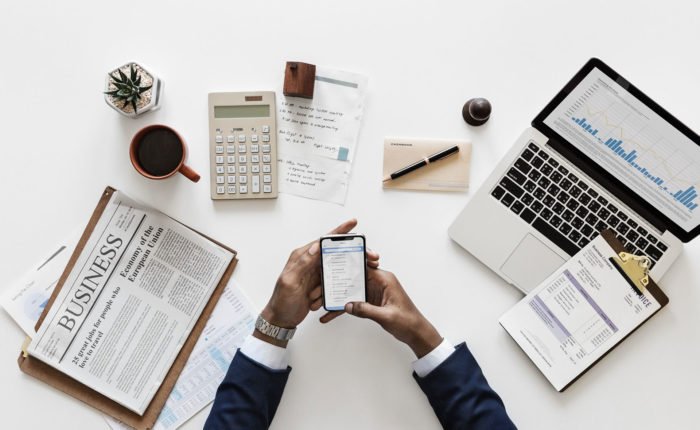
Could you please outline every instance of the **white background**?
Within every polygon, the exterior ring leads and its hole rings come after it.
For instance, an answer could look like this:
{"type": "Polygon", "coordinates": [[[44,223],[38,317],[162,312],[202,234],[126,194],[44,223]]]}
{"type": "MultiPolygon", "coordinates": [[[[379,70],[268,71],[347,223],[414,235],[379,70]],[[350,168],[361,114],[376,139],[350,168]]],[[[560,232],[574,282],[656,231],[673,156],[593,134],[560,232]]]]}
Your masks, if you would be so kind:
{"type": "MultiPolygon", "coordinates": [[[[369,247],[381,252],[383,267],[395,271],[418,306],[446,337],[456,342],[466,340],[495,390],[501,395],[514,422],[521,428],[693,428],[700,394],[700,242],[692,243],[661,283],[672,303],[563,394],[556,392],[499,326],[496,319],[522,297],[448,238],[446,228],[530,120],[591,55],[603,59],[692,128],[700,130],[697,103],[700,92],[699,27],[694,2],[600,1],[576,2],[455,1],[414,3],[403,1],[312,2],[308,1],[208,2],[78,2],[4,1],[0,5],[0,116],[2,217],[0,221],[0,274],[3,285],[20,276],[71,230],[86,222],[104,187],[109,184],[238,249],[241,261],[234,275],[257,306],[263,307],[292,248],[312,240],[347,218],[357,217],[369,247]],[[212,202],[209,198],[207,128],[207,92],[281,89],[284,61],[299,60],[369,75],[367,107],[345,207],[284,195],[269,201],[212,202]],[[474,142],[470,192],[462,194],[383,191],[380,185],[383,137],[398,136],[470,139],[474,142]],[[140,127],[157,122],[172,125],[189,142],[191,166],[204,176],[197,185],[180,176],[158,182],[142,178],[131,167],[128,156],[129,139],[140,127]],[[144,63],[165,81],[164,107],[135,120],[122,117],[105,105],[102,95],[105,72],[130,60],[144,63]],[[494,107],[492,119],[482,128],[469,128],[459,116],[463,102],[473,96],[489,97],[494,107]]],[[[370,322],[345,317],[321,327],[318,313],[309,316],[290,345],[293,371],[272,427],[276,429],[436,429],[440,427],[427,401],[411,376],[411,352],[370,322]]],[[[24,336],[3,311],[0,315],[0,428],[104,428],[100,414],[20,372],[15,362],[24,336]]],[[[207,412],[197,415],[185,428],[201,428],[207,412]]]]}

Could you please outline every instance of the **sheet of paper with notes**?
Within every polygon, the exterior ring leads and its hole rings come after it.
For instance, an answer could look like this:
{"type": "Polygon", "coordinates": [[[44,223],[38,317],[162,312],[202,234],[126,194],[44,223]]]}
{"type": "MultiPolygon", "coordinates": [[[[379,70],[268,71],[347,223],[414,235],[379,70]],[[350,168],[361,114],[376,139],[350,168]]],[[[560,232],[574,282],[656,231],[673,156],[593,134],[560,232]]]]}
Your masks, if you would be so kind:
{"type": "Polygon", "coordinates": [[[352,162],[355,156],[361,122],[363,114],[367,82],[366,76],[317,66],[314,95],[312,100],[285,96],[278,90],[278,139],[279,191],[308,198],[344,204],[350,177],[352,162]]]}

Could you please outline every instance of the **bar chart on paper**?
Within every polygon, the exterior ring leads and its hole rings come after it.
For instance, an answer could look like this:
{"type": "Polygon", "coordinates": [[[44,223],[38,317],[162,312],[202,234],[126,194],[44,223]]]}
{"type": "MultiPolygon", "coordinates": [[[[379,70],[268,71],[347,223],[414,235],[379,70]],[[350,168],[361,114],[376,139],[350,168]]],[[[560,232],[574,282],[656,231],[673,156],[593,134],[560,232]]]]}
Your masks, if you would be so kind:
{"type": "Polygon", "coordinates": [[[552,113],[545,122],[616,177],[683,227],[689,230],[700,223],[700,147],[602,73],[594,71],[576,87],[552,113]]]}

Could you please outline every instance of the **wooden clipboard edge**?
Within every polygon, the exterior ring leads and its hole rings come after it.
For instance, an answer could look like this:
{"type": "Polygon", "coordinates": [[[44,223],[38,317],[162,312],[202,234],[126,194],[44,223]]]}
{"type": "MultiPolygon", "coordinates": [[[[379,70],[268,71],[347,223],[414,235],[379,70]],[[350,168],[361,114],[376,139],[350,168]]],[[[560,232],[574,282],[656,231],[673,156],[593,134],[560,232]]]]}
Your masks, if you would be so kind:
{"type": "MultiPolygon", "coordinates": [[[[199,319],[195,324],[159,388],[142,416],[139,415],[54,368],[33,357],[25,357],[22,352],[17,360],[21,371],[40,380],[69,395],[134,428],[147,430],[153,427],[191,353],[226,286],[238,262],[236,251],[221,243],[188,227],[184,226],[228,250],[234,254],[219,283],[213,292],[199,319]]],[[[112,195],[117,190],[107,186],[93,213],[84,232],[36,326],[37,331],[73,267],[112,195]]]]}
{"type": "MultiPolygon", "coordinates": [[[[563,392],[586,373],[637,330],[669,303],[669,299],[650,276],[646,290],[660,303],[660,307],[648,317],[641,322],[625,336],[612,346],[596,360],[562,388],[559,392],[563,392]]],[[[617,254],[621,252],[628,252],[611,230],[607,229],[600,233],[606,241],[617,254]]]]}

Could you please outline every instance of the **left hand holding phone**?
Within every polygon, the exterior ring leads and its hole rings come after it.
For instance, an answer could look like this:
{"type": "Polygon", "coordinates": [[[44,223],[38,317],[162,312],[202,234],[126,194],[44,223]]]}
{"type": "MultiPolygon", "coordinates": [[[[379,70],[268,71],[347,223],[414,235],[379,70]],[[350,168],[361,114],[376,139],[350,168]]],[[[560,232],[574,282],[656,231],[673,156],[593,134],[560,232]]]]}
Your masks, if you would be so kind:
{"type": "MultiPolygon", "coordinates": [[[[294,328],[302,322],[310,311],[317,311],[322,305],[321,273],[320,262],[319,241],[317,239],[293,251],[277,281],[272,295],[261,314],[264,319],[274,325],[285,328],[294,328]]],[[[349,233],[357,224],[357,220],[352,219],[343,223],[331,231],[330,234],[340,234],[349,233]]],[[[284,341],[273,338],[255,330],[253,335],[257,338],[277,346],[286,347],[288,341],[284,341]]],[[[373,268],[379,267],[379,255],[369,250],[367,256],[368,267],[373,268]]]]}

